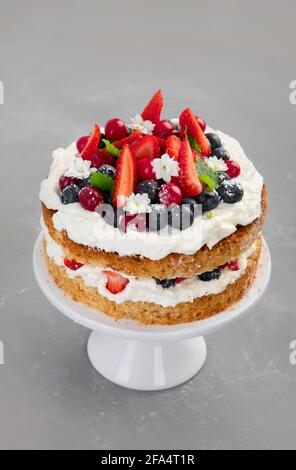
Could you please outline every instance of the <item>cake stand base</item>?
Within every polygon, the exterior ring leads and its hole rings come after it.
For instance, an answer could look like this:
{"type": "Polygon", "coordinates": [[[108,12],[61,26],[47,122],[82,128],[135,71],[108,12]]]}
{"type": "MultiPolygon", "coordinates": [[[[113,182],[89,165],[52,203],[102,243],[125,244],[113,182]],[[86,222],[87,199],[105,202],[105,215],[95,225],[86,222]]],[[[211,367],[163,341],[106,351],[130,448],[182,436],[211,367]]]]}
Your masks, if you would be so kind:
{"type": "Polygon", "coordinates": [[[87,350],[90,362],[97,371],[109,380],[117,384],[131,389],[153,391],[171,388],[186,382],[199,372],[205,362],[207,350],[205,341],[203,337],[192,338],[180,341],[141,341],[121,338],[100,333],[94,331],[89,335],[87,350]]]}

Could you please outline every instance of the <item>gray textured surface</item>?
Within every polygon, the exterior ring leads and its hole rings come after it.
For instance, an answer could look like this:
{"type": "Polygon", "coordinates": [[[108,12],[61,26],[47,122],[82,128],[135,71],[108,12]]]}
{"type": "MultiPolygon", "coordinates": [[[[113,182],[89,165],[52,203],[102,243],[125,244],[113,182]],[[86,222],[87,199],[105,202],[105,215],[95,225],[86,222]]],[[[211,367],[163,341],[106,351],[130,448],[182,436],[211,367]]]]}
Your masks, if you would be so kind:
{"type": "Polygon", "coordinates": [[[249,1],[164,1],[136,2],[66,1],[60,2],[0,0],[0,79],[5,83],[5,104],[0,106],[1,235],[0,337],[5,346],[5,365],[0,366],[0,448],[66,448],[70,449],[155,448],[221,449],[228,448],[296,448],[296,412],[295,403],[296,367],[289,363],[289,343],[296,338],[295,295],[295,130],[296,108],[289,103],[289,82],[295,78],[295,1],[249,1]],[[39,182],[47,174],[51,151],[85,133],[93,122],[117,115],[125,118],[139,112],[153,91],[160,87],[165,91],[167,116],[176,115],[184,105],[190,105],[215,127],[222,128],[238,138],[265,177],[269,189],[270,211],[265,233],[273,258],[273,277],[265,298],[241,321],[208,337],[209,354],[205,368],[194,380],[176,389],[152,394],[129,391],[110,384],[92,370],[84,351],[88,331],[72,323],[50,306],[36,286],[31,267],[31,251],[38,229],[39,206],[37,198],[39,182]]]}

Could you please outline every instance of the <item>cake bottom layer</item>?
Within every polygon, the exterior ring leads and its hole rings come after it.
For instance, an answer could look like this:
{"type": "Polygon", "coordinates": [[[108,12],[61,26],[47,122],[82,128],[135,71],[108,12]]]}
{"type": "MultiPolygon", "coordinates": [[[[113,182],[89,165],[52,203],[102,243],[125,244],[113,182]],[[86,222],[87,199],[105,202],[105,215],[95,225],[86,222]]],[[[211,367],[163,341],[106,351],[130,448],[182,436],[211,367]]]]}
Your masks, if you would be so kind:
{"type": "Polygon", "coordinates": [[[101,295],[95,287],[86,286],[81,277],[69,278],[66,271],[65,267],[56,265],[48,256],[44,248],[44,255],[48,269],[56,284],[69,296],[74,300],[94,308],[112,317],[119,319],[124,318],[136,320],[145,324],[160,324],[167,325],[194,321],[206,318],[225,310],[242,298],[254,281],[260,257],[262,242],[260,236],[257,242],[256,251],[248,259],[248,265],[243,275],[238,278],[235,282],[227,286],[225,290],[217,294],[200,297],[191,302],[182,302],[173,307],[164,307],[155,303],[126,301],[122,303],[118,304],[101,295]]]}

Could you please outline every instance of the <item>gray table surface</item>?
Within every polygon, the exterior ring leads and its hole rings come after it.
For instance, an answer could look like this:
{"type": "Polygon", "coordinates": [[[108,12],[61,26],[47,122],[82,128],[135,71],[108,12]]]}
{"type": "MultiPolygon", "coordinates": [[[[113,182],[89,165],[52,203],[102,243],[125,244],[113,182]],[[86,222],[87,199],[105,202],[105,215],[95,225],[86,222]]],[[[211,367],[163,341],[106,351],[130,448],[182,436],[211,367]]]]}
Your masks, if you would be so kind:
{"type": "Polygon", "coordinates": [[[30,1],[0,0],[0,80],[4,83],[5,99],[0,108],[1,230],[0,340],[4,343],[5,363],[0,366],[0,449],[129,449],[133,448],[204,449],[296,448],[296,409],[295,405],[296,369],[289,361],[291,340],[296,339],[295,248],[295,187],[296,183],[295,130],[296,108],[289,101],[289,83],[296,78],[295,61],[295,26],[296,4],[292,1],[148,1],[30,1]],[[52,307],[39,291],[33,276],[31,258],[33,245],[39,230],[38,184],[47,175],[52,150],[86,133],[94,121],[103,122],[116,115],[126,118],[139,112],[152,93],[161,87],[165,94],[165,115],[176,116],[183,107],[190,105],[214,127],[222,129],[237,137],[264,176],[269,190],[270,211],[264,234],[272,252],[273,276],[266,295],[243,319],[207,338],[209,352],[206,365],[199,375],[183,386],[164,392],[144,393],[123,389],[108,382],[90,367],[85,348],[89,331],[71,322],[52,307]]]}

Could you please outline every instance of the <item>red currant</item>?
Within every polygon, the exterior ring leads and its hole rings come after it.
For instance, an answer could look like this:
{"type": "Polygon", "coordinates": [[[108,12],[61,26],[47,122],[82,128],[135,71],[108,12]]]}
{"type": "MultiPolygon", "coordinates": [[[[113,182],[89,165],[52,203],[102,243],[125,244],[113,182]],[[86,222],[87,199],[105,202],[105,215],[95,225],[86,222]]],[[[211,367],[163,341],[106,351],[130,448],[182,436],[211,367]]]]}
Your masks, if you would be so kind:
{"type": "Polygon", "coordinates": [[[79,201],[82,207],[87,210],[91,211],[95,211],[96,208],[104,202],[104,200],[103,193],[98,189],[92,186],[88,186],[81,189],[78,196],[79,196],[79,201]]]}
{"type": "Polygon", "coordinates": [[[158,137],[165,139],[169,137],[172,133],[174,129],[172,125],[169,121],[164,120],[160,120],[155,126],[153,130],[153,134],[158,137]]]}
{"type": "Polygon", "coordinates": [[[202,131],[204,132],[206,128],[206,124],[203,118],[202,118],[198,116],[196,116],[198,122],[200,127],[201,127],[202,131]]]}
{"type": "Polygon", "coordinates": [[[156,180],[156,176],[154,170],[152,166],[152,159],[148,158],[144,158],[137,160],[137,169],[138,179],[142,181],[145,180],[156,180]]]}
{"type": "Polygon", "coordinates": [[[160,202],[164,205],[166,206],[170,206],[175,204],[177,205],[181,204],[183,197],[181,189],[176,184],[172,183],[167,183],[163,185],[162,185],[160,189],[158,194],[160,202]]]}
{"type": "Polygon", "coordinates": [[[82,267],[83,265],[84,264],[80,263],[74,259],[72,259],[64,258],[64,265],[68,268],[75,271],[82,267]]]}
{"type": "Polygon", "coordinates": [[[106,138],[110,141],[120,140],[126,137],[127,133],[127,129],[125,123],[121,120],[117,118],[113,118],[108,121],[105,126],[105,134],[106,138]]]}
{"type": "Polygon", "coordinates": [[[89,139],[89,136],[83,136],[79,138],[76,143],[76,147],[78,151],[79,155],[82,152],[87,143],[89,139]]]}
{"type": "Polygon", "coordinates": [[[62,192],[66,187],[74,184],[78,184],[78,180],[72,177],[69,177],[62,175],[59,180],[59,187],[62,192]]]}
{"type": "Polygon", "coordinates": [[[226,173],[231,177],[229,178],[234,178],[240,175],[241,170],[239,164],[234,161],[230,160],[229,160],[225,162],[228,168],[226,171],[226,173]]]}

